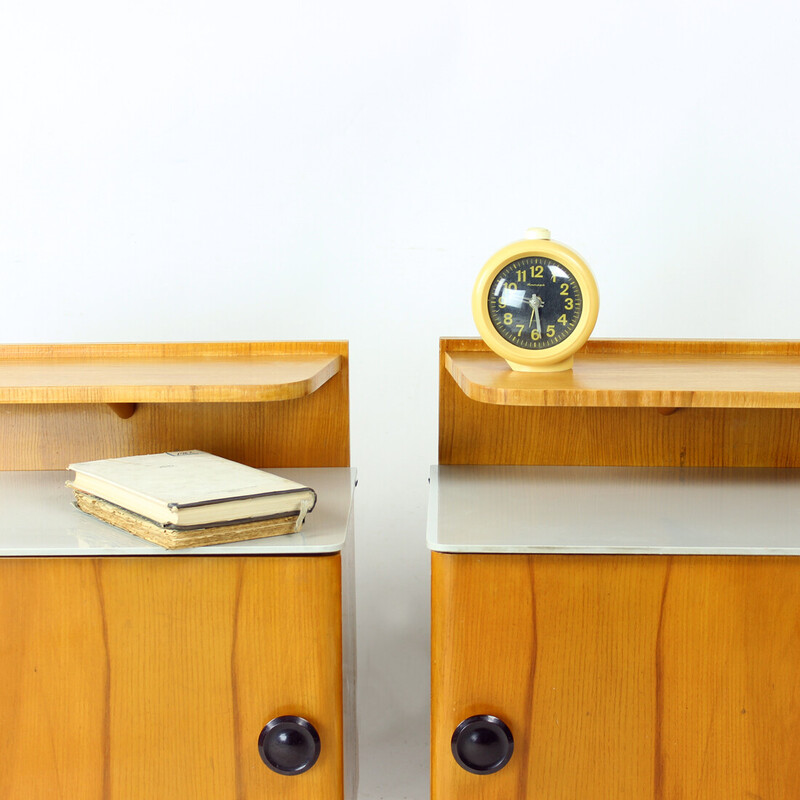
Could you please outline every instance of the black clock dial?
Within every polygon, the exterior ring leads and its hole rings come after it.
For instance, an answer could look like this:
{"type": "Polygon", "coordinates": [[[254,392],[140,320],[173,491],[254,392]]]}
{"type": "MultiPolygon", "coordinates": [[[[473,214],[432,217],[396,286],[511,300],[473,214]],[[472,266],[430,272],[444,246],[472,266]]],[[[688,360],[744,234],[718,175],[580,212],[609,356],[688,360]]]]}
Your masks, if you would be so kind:
{"type": "Polygon", "coordinates": [[[501,336],[514,345],[529,350],[543,350],[559,344],[568,338],[576,329],[583,309],[581,290],[573,274],[563,265],[551,258],[540,256],[526,256],[513,261],[502,269],[491,284],[488,297],[488,309],[491,322],[501,336]]]}

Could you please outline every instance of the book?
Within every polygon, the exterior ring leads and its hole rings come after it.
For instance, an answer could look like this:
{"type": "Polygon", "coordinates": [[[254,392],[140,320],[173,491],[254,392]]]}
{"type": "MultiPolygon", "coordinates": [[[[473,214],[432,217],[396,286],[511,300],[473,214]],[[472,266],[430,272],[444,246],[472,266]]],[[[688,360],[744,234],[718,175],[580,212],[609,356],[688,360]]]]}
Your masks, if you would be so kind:
{"type": "Polygon", "coordinates": [[[74,490],[76,505],[80,510],[92,515],[101,520],[168,549],[176,549],[215,544],[222,544],[297,532],[297,515],[254,521],[202,527],[179,528],[161,525],[92,495],[74,490]]]}
{"type": "Polygon", "coordinates": [[[298,531],[316,503],[316,494],[313,489],[285,478],[198,450],[189,450],[109,459],[71,464],[68,468],[74,472],[73,480],[66,482],[74,491],[77,508],[148,540],[170,548],[237,541],[298,531]]]}

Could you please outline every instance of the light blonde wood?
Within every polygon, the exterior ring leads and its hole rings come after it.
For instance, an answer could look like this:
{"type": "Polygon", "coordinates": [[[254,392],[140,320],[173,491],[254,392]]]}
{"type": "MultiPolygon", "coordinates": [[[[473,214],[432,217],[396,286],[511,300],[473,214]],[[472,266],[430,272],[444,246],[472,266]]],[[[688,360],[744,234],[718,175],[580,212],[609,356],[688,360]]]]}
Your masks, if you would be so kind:
{"type": "Polygon", "coordinates": [[[480,402],[516,406],[694,408],[800,408],[800,343],[784,344],[779,355],[769,352],[773,349],[768,343],[760,352],[752,342],[739,353],[728,351],[725,343],[705,342],[702,351],[692,342],[683,352],[677,342],[643,343],[640,351],[636,351],[629,340],[616,353],[612,342],[590,343],[576,355],[573,370],[564,372],[531,374],[511,371],[505,361],[476,342],[475,350],[449,349],[445,354],[445,367],[467,396],[480,402]]]}
{"type": "Polygon", "coordinates": [[[457,555],[433,553],[432,634],[432,800],[526,800],[539,797],[554,800],[652,799],[787,798],[800,796],[800,686],[796,677],[800,648],[800,561],[790,558],[726,557],[457,555]],[[516,741],[511,763],[493,776],[475,776],[459,768],[448,751],[452,731],[461,720],[475,713],[493,713],[508,722],[516,741]]]}
{"type": "MultiPolygon", "coordinates": [[[[518,406],[500,405],[473,401],[459,388],[447,367],[448,355],[476,352],[478,357],[496,359],[478,339],[441,341],[440,366],[439,462],[443,464],[530,464],[636,466],[737,466],[800,467],[800,410],[793,408],[681,408],[676,414],[664,415],[655,407],[518,406]]],[[[595,361],[637,352],[657,359],[688,356],[703,358],[706,351],[741,360],[744,376],[760,369],[761,360],[754,355],[761,346],[770,358],[791,362],[800,356],[798,343],[741,343],[629,341],[590,341],[585,348],[595,361]]],[[[543,376],[548,382],[559,379],[558,374],[543,376]]],[[[538,378],[522,375],[524,382],[538,378]]],[[[574,397],[577,404],[582,398],[579,391],[574,397]]]]}
{"type": "Polygon", "coordinates": [[[223,800],[270,798],[285,800],[335,800],[342,797],[341,566],[339,555],[320,557],[175,557],[70,559],[0,559],[0,722],[4,753],[0,797],[45,800],[56,797],[90,800],[159,798],[223,800]],[[305,774],[289,778],[272,773],[261,761],[256,748],[259,732],[272,717],[290,713],[307,717],[318,729],[323,745],[318,763],[305,774]]]}
{"type": "MultiPolygon", "coordinates": [[[[138,385],[134,393],[122,399],[138,402],[154,393],[162,402],[141,402],[130,419],[122,419],[104,403],[117,388],[96,384],[67,385],[54,389],[50,399],[76,393],[82,402],[32,402],[46,387],[24,389],[20,384],[12,390],[24,399],[17,404],[0,403],[0,469],[63,469],[71,462],[182,449],[201,449],[257,467],[318,466],[349,466],[348,348],[345,342],[303,343],[253,343],[202,345],[85,345],[1,347],[2,364],[16,364],[21,370],[30,358],[36,359],[37,380],[42,384],[64,381],[63,363],[71,364],[74,373],[94,368],[95,359],[116,359],[116,378],[123,383],[131,378],[126,366],[148,362],[155,365],[153,376],[163,383],[169,379],[169,370],[180,360],[184,387],[138,385]],[[285,357],[298,368],[319,358],[337,370],[310,394],[277,400],[274,385],[260,383],[268,375],[276,376],[274,364],[285,357]],[[232,388],[212,382],[235,376],[241,382],[232,388]],[[187,393],[190,402],[176,402],[187,393]],[[248,395],[260,402],[243,402],[248,395]],[[45,356],[52,351],[52,367],[45,356]],[[221,367],[218,358],[228,358],[221,367]]],[[[96,367],[96,380],[112,377],[105,366],[96,367]]],[[[284,364],[278,371],[285,376],[284,364]]]]}
{"type": "Polygon", "coordinates": [[[347,404],[347,384],[341,373],[317,392],[301,400],[276,403],[246,403],[142,404],[132,418],[123,421],[102,404],[36,406],[28,405],[0,406],[0,468],[28,470],[43,469],[64,469],[72,462],[176,450],[200,449],[256,467],[349,466],[349,418],[346,414],[347,404]]]}
{"type": "Polygon", "coordinates": [[[339,371],[341,364],[337,343],[326,352],[322,343],[277,343],[183,343],[179,344],[7,346],[0,348],[0,403],[95,403],[190,402],[263,402],[295,399],[312,393],[339,371]]]}

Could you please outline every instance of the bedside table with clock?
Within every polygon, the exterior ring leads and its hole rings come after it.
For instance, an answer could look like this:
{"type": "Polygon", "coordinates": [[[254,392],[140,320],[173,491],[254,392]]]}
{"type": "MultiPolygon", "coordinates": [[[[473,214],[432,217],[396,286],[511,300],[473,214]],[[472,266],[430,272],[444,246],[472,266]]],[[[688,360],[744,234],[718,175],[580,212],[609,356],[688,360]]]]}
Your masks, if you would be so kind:
{"type": "MultiPolygon", "coordinates": [[[[765,797],[800,797],[800,519],[800,342],[584,340],[565,370],[520,371],[507,363],[527,356],[566,310],[560,297],[578,298],[573,276],[587,308],[585,288],[562,254],[501,252],[475,286],[475,304],[494,333],[485,339],[443,339],[440,343],[439,464],[432,468],[427,536],[432,559],[431,800],[575,800],[765,797]],[[545,279],[566,266],[568,294],[521,285],[540,264],[545,279]],[[516,349],[497,348],[499,338],[516,349]]],[[[567,316],[565,330],[581,327],[567,316]]]]}

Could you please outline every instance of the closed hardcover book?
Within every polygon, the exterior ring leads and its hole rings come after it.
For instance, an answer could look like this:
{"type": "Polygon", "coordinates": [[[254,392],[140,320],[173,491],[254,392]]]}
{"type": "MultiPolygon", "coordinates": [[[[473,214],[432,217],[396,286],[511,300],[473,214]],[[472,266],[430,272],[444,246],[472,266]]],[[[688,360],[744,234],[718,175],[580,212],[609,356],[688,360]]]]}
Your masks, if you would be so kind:
{"type": "Polygon", "coordinates": [[[76,476],[67,484],[74,490],[77,506],[88,513],[165,547],[182,547],[236,541],[298,531],[317,500],[313,489],[285,478],[198,450],[191,450],[109,459],[72,464],[68,467],[76,476]]]}

